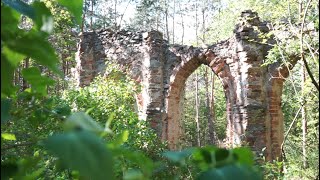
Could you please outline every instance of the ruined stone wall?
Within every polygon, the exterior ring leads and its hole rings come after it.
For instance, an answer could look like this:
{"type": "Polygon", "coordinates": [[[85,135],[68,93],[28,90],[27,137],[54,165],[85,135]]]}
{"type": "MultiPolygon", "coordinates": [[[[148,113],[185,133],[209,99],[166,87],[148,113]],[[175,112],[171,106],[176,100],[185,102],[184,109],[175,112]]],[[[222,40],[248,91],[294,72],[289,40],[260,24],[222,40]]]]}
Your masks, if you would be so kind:
{"type": "Polygon", "coordinates": [[[251,11],[243,11],[234,30],[234,35],[227,40],[210,46],[206,48],[200,48],[191,46],[169,45],[160,32],[155,31],[147,32],[138,32],[102,30],[97,32],[88,32],[81,35],[77,55],[76,75],[79,86],[84,86],[89,84],[96,75],[104,73],[105,63],[114,62],[120,65],[121,69],[142,85],[142,92],[137,97],[141,118],[147,120],[163,140],[167,140],[171,149],[179,149],[179,140],[183,132],[181,121],[181,116],[185,83],[188,77],[202,64],[208,65],[222,81],[227,100],[226,108],[227,114],[227,143],[232,147],[248,144],[256,153],[266,148],[265,155],[269,160],[282,156],[280,147],[283,140],[283,117],[280,104],[283,83],[282,79],[277,78],[281,72],[280,64],[275,63],[268,66],[261,66],[265,61],[267,53],[274,41],[270,38],[265,40],[262,34],[270,32],[265,22],[261,22],[257,14],[251,11]]]}

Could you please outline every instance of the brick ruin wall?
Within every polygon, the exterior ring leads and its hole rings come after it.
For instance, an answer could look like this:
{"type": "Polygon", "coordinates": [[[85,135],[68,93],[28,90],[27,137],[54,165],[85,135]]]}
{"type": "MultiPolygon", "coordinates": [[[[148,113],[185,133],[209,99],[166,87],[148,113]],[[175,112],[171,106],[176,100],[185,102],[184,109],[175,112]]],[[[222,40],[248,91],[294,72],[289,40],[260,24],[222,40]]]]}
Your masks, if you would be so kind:
{"type": "Polygon", "coordinates": [[[232,148],[247,143],[256,153],[265,148],[264,155],[268,160],[281,158],[281,144],[283,140],[283,116],[281,108],[281,99],[284,77],[288,76],[286,69],[276,62],[267,66],[260,66],[265,62],[267,53],[271,48],[270,44],[275,43],[272,37],[264,41],[261,35],[270,32],[266,22],[260,22],[258,14],[249,10],[242,13],[234,30],[234,36],[225,41],[203,48],[178,45],[169,45],[160,32],[155,31],[145,32],[132,32],[123,30],[115,32],[109,29],[105,29],[95,32],[88,32],[81,34],[76,55],[77,65],[75,69],[75,77],[79,86],[87,86],[99,74],[103,74],[107,63],[111,62],[119,64],[123,71],[138,83],[142,85],[142,92],[136,96],[139,106],[139,116],[143,119],[148,121],[162,139],[168,141],[170,149],[179,149],[179,139],[183,135],[181,121],[182,98],[187,78],[202,64],[209,66],[222,81],[226,96],[227,126],[227,141],[232,148]]]}

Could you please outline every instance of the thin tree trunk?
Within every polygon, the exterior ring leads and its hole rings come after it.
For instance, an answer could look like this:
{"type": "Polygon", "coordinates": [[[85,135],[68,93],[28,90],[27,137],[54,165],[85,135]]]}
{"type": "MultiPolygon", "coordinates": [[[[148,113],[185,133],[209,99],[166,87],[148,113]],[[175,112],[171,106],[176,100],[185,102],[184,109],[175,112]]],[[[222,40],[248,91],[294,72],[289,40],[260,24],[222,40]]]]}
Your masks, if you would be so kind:
{"type": "Polygon", "coordinates": [[[195,101],[196,105],[196,114],[195,118],[196,124],[196,129],[197,133],[196,131],[197,137],[197,144],[200,148],[201,144],[200,135],[200,130],[199,115],[199,89],[198,85],[199,77],[198,79],[198,74],[196,71],[196,77],[195,81],[197,82],[195,82],[196,88],[195,97],[196,103],[195,101]]]}
{"type": "MultiPolygon", "coordinates": [[[[307,133],[307,120],[306,116],[307,112],[306,110],[306,106],[307,105],[303,106],[301,110],[302,122],[302,143],[303,161],[303,167],[306,169],[308,167],[307,160],[307,154],[306,147],[307,141],[306,137],[307,133]]],[[[301,91],[303,92],[305,90],[304,85],[305,87],[306,75],[306,74],[304,66],[302,66],[301,69],[301,91]]]]}
{"type": "MultiPolygon", "coordinates": [[[[196,73],[196,120],[197,130],[197,134],[198,146],[201,147],[200,132],[199,111],[200,106],[199,93],[199,88],[198,84],[199,78],[197,71],[196,73]]],[[[198,9],[198,2],[196,2],[196,44],[198,47],[198,26],[197,28],[198,22],[198,17],[197,13],[198,9]]]]}
{"type": "MultiPolygon", "coordinates": [[[[47,94],[49,94],[50,90],[50,88],[49,90],[50,86],[47,86],[47,94]]],[[[48,77],[51,77],[50,69],[49,71],[47,68],[48,72],[48,77]]],[[[54,90],[53,88],[52,90],[54,90]]]]}
{"type": "MultiPolygon", "coordinates": [[[[17,85],[20,85],[22,84],[21,79],[22,81],[22,75],[21,71],[23,67],[23,65],[21,62],[18,67],[18,73],[19,71],[18,76],[18,81],[17,85]]],[[[21,86],[20,86],[19,91],[23,91],[21,86]]]]}
{"type": "MultiPolygon", "coordinates": [[[[215,92],[214,94],[215,90],[214,92],[215,86],[214,87],[215,80],[215,76],[214,72],[211,71],[211,92],[210,99],[211,97],[210,102],[210,112],[211,110],[213,124],[214,124],[216,119],[215,114],[215,97],[214,99],[215,92]]],[[[216,134],[215,135],[216,140],[215,138],[216,144],[218,139],[218,138],[216,134]]],[[[215,134],[215,131],[214,132],[215,134]]]]}
{"type": "MultiPolygon", "coordinates": [[[[161,14],[159,12],[158,10],[156,10],[156,30],[159,31],[159,15],[161,14]]],[[[157,4],[158,7],[159,5],[157,4]]],[[[158,2],[159,3],[159,2],[158,2]]]]}
{"type": "Polygon", "coordinates": [[[170,42],[169,32],[168,21],[168,5],[167,0],[165,0],[165,14],[166,28],[166,32],[168,43],[170,42]]]}
{"type": "Polygon", "coordinates": [[[115,0],[115,4],[114,15],[114,24],[116,31],[117,29],[117,0],[115,0]]]}
{"type": "Polygon", "coordinates": [[[205,44],[206,43],[205,40],[205,3],[202,8],[202,43],[205,44]]]}
{"type": "Polygon", "coordinates": [[[94,0],[91,0],[91,10],[90,15],[91,13],[90,20],[90,29],[93,30],[92,24],[93,22],[93,12],[94,0]]]}
{"type": "Polygon", "coordinates": [[[65,59],[66,55],[64,54],[62,54],[62,59],[61,57],[62,63],[63,77],[67,76],[66,75],[66,69],[65,65],[66,63],[65,59]]]}
{"type": "MultiPolygon", "coordinates": [[[[29,68],[29,59],[31,58],[27,57],[26,57],[24,61],[24,69],[29,68]]],[[[23,82],[22,89],[24,90],[28,88],[28,84],[26,80],[23,78],[23,82]]]]}
{"type": "MultiPolygon", "coordinates": [[[[206,66],[205,73],[205,82],[206,96],[207,113],[208,126],[209,138],[209,144],[215,144],[215,139],[213,123],[213,117],[212,110],[210,106],[210,102],[209,89],[209,82],[208,73],[208,69],[206,66]]],[[[214,90],[210,91],[213,92],[213,91],[214,90]]]]}
{"type": "Polygon", "coordinates": [[[181,7],[181,3],[179,3],[179,8],[181,19],[182,33],[181,41],[181,45],[183,45],[184,41],[184,28],[185,30],[184,25],[183,13],[180,11],[182,11],[181,7]]]}
{"type": "Polygon", "coordinates": [[[84,0],[84,5],[82,19],[81,29],[81,33],[85,32],[84,31],[85,21],[85,19],[86,15],[85,17],[86,12],[86,8],[87,4],[86,6],[86,0],[84,0]]]}
{"type": "Polygon", "coordinates": [[[212,115],[215,116],[214,107],[215,109],[214,104],[215,103],[214,96],[214,91],[215,85],[214,87],[215,80],[214,76],[215,76],[214,72],[211,72],[211,89],[210,100],[211,112],[212,110],[212,115]]]}
{"type": "MultiPolygon", "coordinates": [[[[122,23],[123,18],[126,11],[127,11],[128,6],[130,5],[131,2],[131,0],[129,0],[124,11],[124,13],[122,13],[121,17],[119,22],[119,30],[121,26],[121,23],[122,23]]],[[[157,19],[157,23],[158,23],[158,19],[157,19]]],[[[158,15],[157,15],[157,18],[158,18],[158,15]]],[[[157,27],[157,30],[158,30],[158,27],[157,27]]],[[[158,14],[158,13],[157,13],[158,14]]]]}
{"type": "Polygon", "coordinates": [[[16,70],[14,72],[14,84],[15,86],[19,85],[19,79],[20,67],[19,65],[17,69],[16,67],[16,70]]]}
{"type": "Polygon", "coordinates": [[[307,72],[311,80],[311,81],[317,89],[319,92],[319,85],[317,81],[316,81],[312,72],[311,71],[307,61],[304,55],[303,45],[304,43],[304,38],[303,40],[304,33],[304,29],[305,21],[310,4],[312,0],[308,0],[308,1],[305,8],[303,14],[302,11],[302,1],[300,0],[299,3],[300,23],[301,21],[300,36],[300,51],[301,59],[303,62],[307,72]]]}
{"type": "MultiPolygon", "coordinates": [[[[300,14],[299,19],[302,24],[301,25],[300,44],[300,52],[302,63],[301,72],[301,91],[303,94],[305,83],[306,78],[305,73],[305,68],[303,62],[305,61],[304,57],[303,42],[303,38],[304,18],[305,14],[303,14],[303,4],[302,0],[300,0],[299,3],[299,12],[300,14]]],[[[307,161],[306,142],[307,125],[306,116],[306,106],[303,106],[301,110],[302,126],[302,140],[303,164],[303,168],[306,169],[307,167],[307,161]]],[[[308,4],[310,2],[309,0],[308,4]]],[[[304,98],[303,95],[302,98],[304,98]]]]}
{"type": "Polygon", "coordinates": [[[173,0],[173,17],[172,15],[173,19],[172,24],[173,22],[172,27],[172,44],[176,43],[175,42],[175,38],[174,40],[175,36],[174,32],[175,26],[175,17],[174,19],[175,15],[175,0],[173,0]]]}
{"type": "Polygon", "coordinates": [[[199,46],[199,42],[198,38],[199,40],[198,35],[198,3],[196,0],[196,15],[195,20],[196,34],[196,46],[199,46]]]}
{"type": "MultiPolygon", "coordinates": [[[[183,17],[182,17],[182,42],[181,43],[182,45],[184,45],[184,33],[185,33],[184,21],[183,21],[183,17]]],[[[182,15],[181,15],[182,16],[182,15]]]]}

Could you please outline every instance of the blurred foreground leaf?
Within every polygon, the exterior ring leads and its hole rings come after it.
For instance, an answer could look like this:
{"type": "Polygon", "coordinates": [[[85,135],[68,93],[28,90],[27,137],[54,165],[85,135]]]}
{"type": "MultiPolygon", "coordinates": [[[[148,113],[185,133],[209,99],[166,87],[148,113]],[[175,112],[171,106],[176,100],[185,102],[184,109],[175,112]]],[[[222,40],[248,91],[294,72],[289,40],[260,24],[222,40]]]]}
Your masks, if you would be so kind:
{"type": "Polygon", "coordinates": [[[111,154],[99,137],[98,137],[91,133],[86,131],[76,131],[63,134],[60,134],[49,137],[45,142],[45,147],[54,154],[59,157],[63,164],[69,168],[73,170],[78,170],[80,173],[80,175],[90,179],[101,180],[110,179],[114,179],[113,172],[113,165],[112,158],[111,154]]]}

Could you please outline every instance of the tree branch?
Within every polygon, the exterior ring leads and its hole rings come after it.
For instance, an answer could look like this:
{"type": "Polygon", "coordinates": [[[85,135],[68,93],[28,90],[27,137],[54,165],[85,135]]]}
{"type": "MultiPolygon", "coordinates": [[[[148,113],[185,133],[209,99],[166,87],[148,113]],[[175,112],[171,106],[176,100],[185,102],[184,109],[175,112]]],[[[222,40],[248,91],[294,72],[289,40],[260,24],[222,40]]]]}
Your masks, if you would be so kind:
{"type": "Polygon", "coordinates": [[[17,144],[13,144],[6,146],[2,148],[1,149],[1,154],[5,151],[10,149],[15,148],[22,146],[26,146],[33,145],[37,143],[36,141],[32,142],[26,142],[17,144]]]}
{"type": "Polygon", "coordinates": [[[309,0],[307,3],[306,9],[305,9],[303,17],[301,26],[300,43],[300,53],[301,59],[303,62],[310,78],[312,82],[319,92],[319,85],[316,81],[314,77],[306,60],[304,54],[303,46],[304,42],[303,44],[303,39],[304,31],[303,31],[305,23],[306,16],[311,2],[313,0],[309,0]]]}
{"type": "Polygon", "coordinates": [[[312,73],[306,60],[303,53],[302,52],[302,57],[305,67],[312,82],[319,92],[319,85],[316,81],[312,73]]]}

